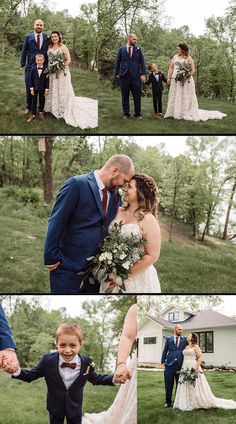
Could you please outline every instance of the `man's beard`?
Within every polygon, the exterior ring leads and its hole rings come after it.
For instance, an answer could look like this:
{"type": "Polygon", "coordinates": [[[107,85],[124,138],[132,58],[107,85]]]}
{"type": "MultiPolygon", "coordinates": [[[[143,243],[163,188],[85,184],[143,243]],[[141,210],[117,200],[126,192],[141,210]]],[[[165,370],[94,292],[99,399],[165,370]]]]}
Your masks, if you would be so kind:
{"type": "Polygon", "coordinates": [[[116,191],[119,187],[118,184],[117,186],[115,182],[116,178],[117,177],[115,177],[111,179],[107,185],[107,189],[111,192],[112,192],[116,191]]]}
{"type": "Polygon", "coordinates": [[[36,31],[34,32],[41,34],[43,30],[38,28],[34,30],[36,31]]]}

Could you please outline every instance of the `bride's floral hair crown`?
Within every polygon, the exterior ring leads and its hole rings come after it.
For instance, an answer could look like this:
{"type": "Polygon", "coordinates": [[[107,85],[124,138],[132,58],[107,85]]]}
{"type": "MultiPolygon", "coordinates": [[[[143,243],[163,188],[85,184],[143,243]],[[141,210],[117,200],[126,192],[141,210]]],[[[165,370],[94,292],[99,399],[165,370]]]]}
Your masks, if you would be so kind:
{"type": "Polygon", "coordinates": [[[138,207],[137,211],[139,219],[142,220],[145,214],[146,213],[151,212],[155,216],[157,216],[157,209],[159,201],[158,194],[158,189],[155,182],[153,178],[143,173],[139,173],[134,175],[131,180],[135,180],[136,183],[138,207]]]}

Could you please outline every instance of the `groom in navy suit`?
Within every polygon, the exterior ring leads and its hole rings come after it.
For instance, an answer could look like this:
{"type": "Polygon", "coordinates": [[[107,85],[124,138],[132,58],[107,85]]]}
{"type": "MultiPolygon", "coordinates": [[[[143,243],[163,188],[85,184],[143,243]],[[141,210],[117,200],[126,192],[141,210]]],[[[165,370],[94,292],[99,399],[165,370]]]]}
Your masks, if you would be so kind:
{"type": "Polygon", "coordinates": [[[49,42],[49,38],[48,38],[46,33],[43,33],[44,24],[42,20],[37,19],[34,24],[34,32],[31,33],[25,36],[24,42],[21,55],[21,67],[25,69],[25,74],[26,96],[26,102],[27,106],[26,109],[26,113],[31,110],[32,102],[32,98],[30,92],[30,76],[32,67],[35,65],[35,60],[36,54],[43,54],[45,58],[45,65],[47,65],[47,54],[49,42]]]}
{"type": "Polygon", "coordinates": [[[165,407],[172,407],[172,393],[175,379],[177,387],[179,376],[178,372],[181,369],[183,361],[183,351],[187,344],[187,338],[182,336],[183,328],[181,325],[175,325],[174,330],[174,336],[167,337],[166,341],[162,355],[161,363],[165,365],[164,376],[166,395],[166,400],[165,407]]]}
{"type": "Polygon", "coordinates": [[[11,329],[9,325],[1,303],[0,304],[0,368],[2,368],[6,371],[11,373],[15,371],[18,367],[18,362],[17,357],[15,352],[16,348],[15,342],[13,336],[11,329]]]}
{"type": "Polygon", "coordinates": [[[99,284],[95,285],[85,284],[80,291],[80,285],[84,275],[77,275],[85,270],[88,264],[87,259],[98,252],[99,246],[107,235],[109,225],[116,215],[122,201],[116,189],[122,186],[131,179],[134,173],[134,167],[133,163],[129,157],[125,155],[113,155],[105,164],[101,169],[84,175],[76,176],[70,178],[66,181],[58,194],[57,199],[49,219],[48,231],[45,243],[44,261],[50,272],[50,284],[52,293],[95,293],[99,292],[99,284]]]}
{"type": "Polygon", "coordinates": [[[129,34],[128,39],[127,45],[120,48],[118,54],[115,66],[115,76],[119,81],[122,94],[122,101],[123,115],[124,119],[128,119],[130,116],[129,98],[130,92],[132,93],[134,102],[135,116],[137,119],[141,119],[141,81],[146,81],[146,70],[144,61],[144,57],[141,49],[136,46],[137,38],[135,34],[129,34]]]}

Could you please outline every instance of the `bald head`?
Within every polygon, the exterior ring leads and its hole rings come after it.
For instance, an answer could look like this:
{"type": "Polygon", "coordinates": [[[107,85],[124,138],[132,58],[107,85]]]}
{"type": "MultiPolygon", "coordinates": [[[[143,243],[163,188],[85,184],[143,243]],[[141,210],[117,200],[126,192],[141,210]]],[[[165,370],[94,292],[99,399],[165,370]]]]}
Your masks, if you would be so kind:
{"type": "Polygon", "coordinates": [[[174,327],[174,335],[179,336],[181,336],[183,332],[183,326],[176,324],[174,327]]]}
{"type": "Polygon", "coordinates": [[[38,20],[35,20],[34,24],[34,28],[35,32],[39,34],[43,31],[44,25],[43,21],[40,19],[36,19],[38,20]]]}
{"type": "Polygon", "coordinates": [[[134,165],[131,159],[126,155],[121,154],[117,154],[110,157],[103,167],[97,172],[99,176],[105,185],[110,191],[114,190],[119,187],[121,187],[133,177],[135,171],[134,169],[134,165]]]}
{"type": "Polygon", "coordinates": [[[134,33],[130,33],[128,36],[128,44],[131,46],[135,46],[137,42],[137,37],[134,33]]]}
{"type": "Polygon", "coordinates": [[[134,165],[132,161],[129,157],[129,156],[121,154],[117,154],[110,157],[103,167],[106,169],[108,169],[112,167],[117,167],[121,173],[125,174],[129,174],[131,175],[129,179],[131,179],[134,174],[134,165]]]}

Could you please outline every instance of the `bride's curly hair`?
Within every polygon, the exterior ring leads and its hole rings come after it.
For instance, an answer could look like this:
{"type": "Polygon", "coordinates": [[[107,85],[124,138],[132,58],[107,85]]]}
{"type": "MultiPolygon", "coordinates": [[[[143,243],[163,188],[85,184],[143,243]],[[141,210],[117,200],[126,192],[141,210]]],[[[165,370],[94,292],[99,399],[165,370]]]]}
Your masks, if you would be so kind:
{"type": "Polygon", "coordinates": [[[193,345],[199,344],[198,343],[198,335],[195,333],[190,333],[192,334],[191,341],[193,345]]]}
{"type": "MultiPolygon", "coordinates": [[[[50,35],[51,38],[52,34],[57,34],[59,39],[58,44],[60,47],[62,44],[62,37],[60,32],[56,30],[54,31],[52,31],[50,35]]],[[[53,46],[53,43],[51,39],[50,40],[50,46],[53,46]]]]}
{"type": "MultiPolygon", "coordinates": [[[[140,173],[135,175],[130,179],[136,181],[137,197],[138,207],[135,212],[135,214],[138,220],[142,220],[147,213],[151,213],[157,218],[157,209],[159,201],[158,194],[158,189],[155,182],[153,178],[143,173],[140,173]]],[[[124,206],[124,208],[127,209],[129,205],[124,206]]]]}
{"type": "Polygon", "coordinates": [[[178,46],[182,51],[184,54],[184,55],[188,57],[189,55],[189,47],[186,43],[182,42],[184,43],[179,43],[178,46]]]}

